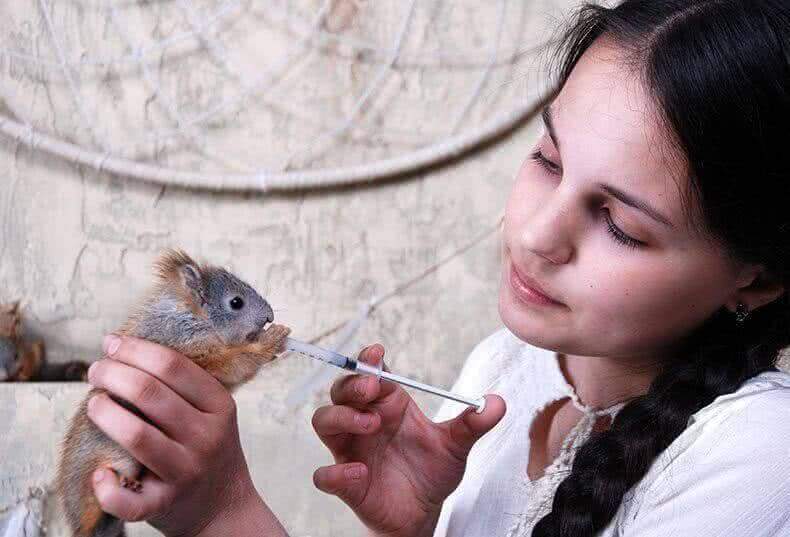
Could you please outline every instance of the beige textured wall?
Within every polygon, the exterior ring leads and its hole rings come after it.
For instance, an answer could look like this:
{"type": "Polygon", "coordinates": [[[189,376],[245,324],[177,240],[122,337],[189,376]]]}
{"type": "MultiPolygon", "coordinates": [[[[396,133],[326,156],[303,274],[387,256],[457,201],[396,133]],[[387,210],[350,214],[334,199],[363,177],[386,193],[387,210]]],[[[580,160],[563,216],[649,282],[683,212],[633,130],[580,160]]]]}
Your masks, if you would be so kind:
{"type": "MultiPolygon", "coordinates": [[[[45,340],[52,360],[96,359],[102,335],[118,326],[150,281],[150,264],[163,246],[180,246],[198,258],[229,267],[262,292],[275,308],[278,321],[292,326],[294,335],[309,338],[354,315],[362,302],[414,276],[497,222],[515,173],[536,135],[535,124],[460,162],[399,181],[360,187],[288,194],[222,194],[145,184],[75,166],[0,137],[0,301],[22,299],[28,334],[45,340]]],[[[498,239],[494,236],[380,307],[361,331],[355,346],[380,340],[388,350],[388,360],[394,370],[439,386],[450,386],[472,346],[497,327],[498,239]]],[[[297,410],[285,406],[286,396],[315,366],[302,357],[289,357],[273,365],[237,393],[242,440],[257,487],[294,536],[362,535],[361,529],[345,505],[313,488],[311,472],[332,460],[311,430],[310,415],[329,399],[325,389],[297,410]]],[[[0,385],[0,421],[7,433],[0,435],[0,510],[24,496],[31,485],[46,486],[51,478],[59,440],[86,384],[45,384],[20,386],[0,385]]],[[[382,91],[381,132],[394,139],[440,132],[453,120],[477,79],[459,72],[426,69],[394,76],[382,91]]],[[[0,83],[6,111],[37,121],[43,129],[86,144],[92,135],[73,108],[66,81],[51,72],[43,76],[30,66],[0,54],[0,83]]],[[[217,152],[277,169],[280,155],[315,134],[313,126],[297,117],[275,117],[269,108],[248,106],[225,121],[237,124],[214,123],[204,137],[217,152]]],[[[134,71],[110,75],[97,86],[87,74],[78,80],[87,104],[97,103],[96,127],[114,147],[148,124],[137,114],[143,106],[147,120],[157,112],[134,71]]],[[[300,71],[307,87],[289,103],[320,119],[336,118],[364,88],[373,73],[369,66],[317,60],[300,71]]],[[[72,50],[124,52],[110,26],[81,2],[54,2],[51,14],[56,25],[65,25],[64,43],[72,50]]],[[[494,70],[480,107],[472,111],[472,124],[536,94],[542,78],[524,67],[494,70]]],[[[180,109],[189,114],[238,87],[214,82],[207,65],[192,68],[189,60],[174,74],[159,66],[166,90],[179,97],[180,109]]],[[[47,57],[54,57],[36,2],[26,5],[0,6],[5,46],[47,57]]],[[[446,33],[461,44],[475,45],[485,55],[494,10],[477,2],[458,2],[444,23],[446,33]]],[[[391,38],[404,2],[358,3],[367,6],[358,27],[367,38],[380,33],[391,38]]],[[[409,149],[392,145],[346,145],[319,160],[315,166],[362,162],[409,149]]],[[[214,170],[219,165],[178,147],[160,151],[159,161],[178,167],[214,170]]],[[[534,3],[534,17],[523,20],[526,45],[558,11],[563,2],[534,3]]],[[[174,28],[130,17],[128,33],[139,36],[174,28]]],[[[439,407],[437,398],[415,394],[427,414],[439,407]]],[[[149,536],[157,533],[142,523],[133,525],[130,536],[149,536]]],[[[259,46],[284,47],[281,34],[272,33],[259,46]]],[[[264,9],[252,3],[253,23],[266,24],[264,9]]],[[[243,24],[238,35],[253,35],[253,26],[243,24]]],[[[300,2],[307,14],[318,2],[300,2]]],[[[62,535],[60,526],[52,526],[49,534],[62,535]]]]}
{"type": "MultiPolygon", "coordinates": [[[[178,244],[196,255],[229,266],[266,294],[280,321],[292,326],[296,336],[310,337],[351,316],[374,288],[385,290],[435,262],[497,221],[515,172],[535,134],[528,129],[458,165],[404,182],[320,195],[300,195],[288,198],[262,196],[210,195],[169,189],[159,201],[159,188],[91,174],[2,142],[1,175],[9,178],[0,191],[0,206],[4,207],[2,282],[3,299],[22,297],[31,333],[44,338],[56,359],[98,357],[101,336],[119,325],[135,298],[149,282],[149,265],[159,247],[178,244]]],[[[394,370],[442,386],[450,386],[471,346],[497,327],[498,239],[492,237],[379,308],[362,330],[358,343],[383,342],[394,370]]],[[[314,490],[311,479],[313,469],[330,461],[328,453],[313,435],[310,423],[311,410],[328,401],[325,391],[298,412],[276,421],[271,413],[281,411],[290,388],[314,367],[301,357],[290,357],[266,369],[253,384],[239,389],[241,431],[258,488],[296,536],[353,535],[354,519],[341,503],[314,490]]],[[[82,386],[27,385],[19,388],[0,384],[0,411],[11,435],[1,435],[0,505],[8,503],[31,484],[46,482],[67,417],[85,390],[82,386]]],[[[439,400],[417,394],[427,413],[438,407],[439,400]]]]}
{"type": "MultiPolygon", "coordinates": [[[[513,176],[535,135],[529,128],[458,165],[404,182],[326,194],[288,197],[217,195],[169,189],[158,202],[159,189],[78,170],[3,142],[0,174],[9,178],[0,194],[4,221],[3,298],[22,297],[30,320],[30,332],[44,337],[56,358],[97,358],[102,334],[117,327],[149,280],[149,265],[159,247],[178,244],[196,255],[230,266],[268,296],[280,321],[292,326],[296,336],[309,337],[351,316],[375,286],[383,291],[435,262],[497,221],[513,176]]],[[[450,386],[471,346],[497,327],[498,239],[493,236],[377,310],[362,330],[358,344],[379,341],[385,344],[392,369],[440,386],[450,386]]],[[[253,384],[239,390],[241,429],[257,486],[296,536],[351,535],[355,520],[339,502],[313,489],[311,475],[316,467],[330,462],[328,454],[312,433],[309,420],[312,409],[328,401],[325,391],[298,412],[276,421],[271,413],[281,412],[288,390],[313,367],[300,357],[290,357],[266,369],[253,384]]],[[[0,410],[11,434],[0,437],[0,453],[11,455],[0,466],[0,505],[22,493],[23,486],[46,479],[54,457],[54,441],[60,437],[71,410],[85,390],[82,386],[29,385],[18,388],[0,384],[0,410]]],[[[418,394],[426,413],[434,411],[440,401],[418,394]]]]}

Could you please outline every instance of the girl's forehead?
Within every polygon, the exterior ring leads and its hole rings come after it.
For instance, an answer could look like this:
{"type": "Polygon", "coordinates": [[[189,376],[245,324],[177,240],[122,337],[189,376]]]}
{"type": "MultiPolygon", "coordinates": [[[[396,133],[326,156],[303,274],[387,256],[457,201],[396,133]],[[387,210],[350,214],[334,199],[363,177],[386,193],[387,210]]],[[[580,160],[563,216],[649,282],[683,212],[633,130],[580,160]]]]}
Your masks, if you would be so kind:
{"type": "Polygon", "coordinates": [[[550,107],[550,113],[564,170],[577,179],[591,184],[606,183],[646,201],[669,218],[681,233],[689,224],[684,208],[691,200],[685,199],[688,191],[688,176],[685,158],[674,142],[673,136],[667,127],[652,95],[644,88],[641,76],[626,64],[621,49],[599,38],[582,56],[550,107]]]}
{"type": "Polygon", "coordinates": [[[652,154],[657,145],[670,146],[670,134],[666,129],[653,95],[644,87],[641,76],[624,63],[622,53],[615,46],[599,44],[595,42],[583,55],[572,71],[566,83],[551,106],[558,121],[566,124],[571,131],[567,134],[578,133],[585,136],[585,141],[589,143],[599,140],[602,146],[606,144],[613,145],[620,155],[623,148],[652,154]]]}

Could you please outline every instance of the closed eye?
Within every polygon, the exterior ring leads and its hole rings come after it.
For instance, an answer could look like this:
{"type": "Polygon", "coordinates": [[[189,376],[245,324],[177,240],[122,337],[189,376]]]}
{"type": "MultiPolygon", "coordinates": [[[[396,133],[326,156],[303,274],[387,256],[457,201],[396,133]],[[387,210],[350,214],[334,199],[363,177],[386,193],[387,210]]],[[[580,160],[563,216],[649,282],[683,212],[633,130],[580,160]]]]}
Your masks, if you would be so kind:
{"type": "MultiPolygon", "coordinates": [[[[619,243],[630,248],[638,248],[647,244],[631,237],[618,228],[614,223],[608,209],[605,208],[601,211],[605,213],[605,221],[608,233],[619,243]]],[[[531,153],[530,158],[538,163],[544,170],[553,175],[558,175],[562,173],[562,168],[544,156],[540,149],[531,153]]]]}
{"type": "Polygon", "coordinates": [[[534,151],[530,156],[531,159],[536,161],[540,166],[550,173],[556,174],[561,172],[562,170],[561,166],[558,165],[546,158],[543,154],[539,148],[538,150],[534,151]]]}

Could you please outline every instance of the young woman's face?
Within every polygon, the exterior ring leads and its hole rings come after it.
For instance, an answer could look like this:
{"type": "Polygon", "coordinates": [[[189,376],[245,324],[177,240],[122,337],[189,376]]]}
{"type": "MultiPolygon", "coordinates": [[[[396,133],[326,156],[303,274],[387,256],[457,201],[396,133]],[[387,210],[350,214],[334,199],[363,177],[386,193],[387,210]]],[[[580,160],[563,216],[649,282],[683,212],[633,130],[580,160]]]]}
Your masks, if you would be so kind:
{"type": "Polygon", "coordinates": [[[709,239],[695,232],[680,203],[687,189],[686,169],[654,115],[655,107],[636,77],[618,62],[617,50],[599,39],[582,57],[564,87],[549,108],[551,129],[547,128],[521,168],[506,206],[502,247],[503,263],[499,308],[503,323],[522,340],[568,354],[615,357],[657,357],[722,306],[736,289],[736,268],[726,258],[723,250],[709,239]],[[523,296],[513,270],[533,281],[560,304],[538,304],[523,296]],[[649,209],[645,212],[619,199],[625,196],[649,209]]]}

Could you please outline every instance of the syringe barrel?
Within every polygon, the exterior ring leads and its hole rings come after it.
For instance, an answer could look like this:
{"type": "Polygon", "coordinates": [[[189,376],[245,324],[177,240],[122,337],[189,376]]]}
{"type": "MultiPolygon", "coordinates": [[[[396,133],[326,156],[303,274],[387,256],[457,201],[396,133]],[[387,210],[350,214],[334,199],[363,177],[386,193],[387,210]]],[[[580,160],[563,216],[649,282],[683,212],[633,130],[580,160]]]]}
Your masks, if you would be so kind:
{"type": "Polygon", "coordinates": [[[298,352],[343,369],[373,376],[440,396],[475,407],[477,412],[482,413],[486,400],[482,397],[478,399],[472,399],[405,377],[383,370],[383,361],[375,366],[349,358],[337,352],[291,338],[286,338],[285,346],[287,350],[298,352]]]}
{"type": "Polygon", "coordinates": [[[356,371],[365,374],[370,375],[406,386],[437,395],[474,407],[477,413],[481,413],[485,405],[485,398],[473,399],[462,396],[406,377],[382,370],[383,362],[379,362],[379,366],[373,366],[362,362],[356,361],[356,371]]]}
{"type": "Polygon", "coordinates": [[[287,350],[298,352],[312,357],[340,368],[350,370],[354,370],[354,361],[343,355],[329,349],[322,348],[311,344],[290,338],[286,338],[285,346],[287,350]]]}

